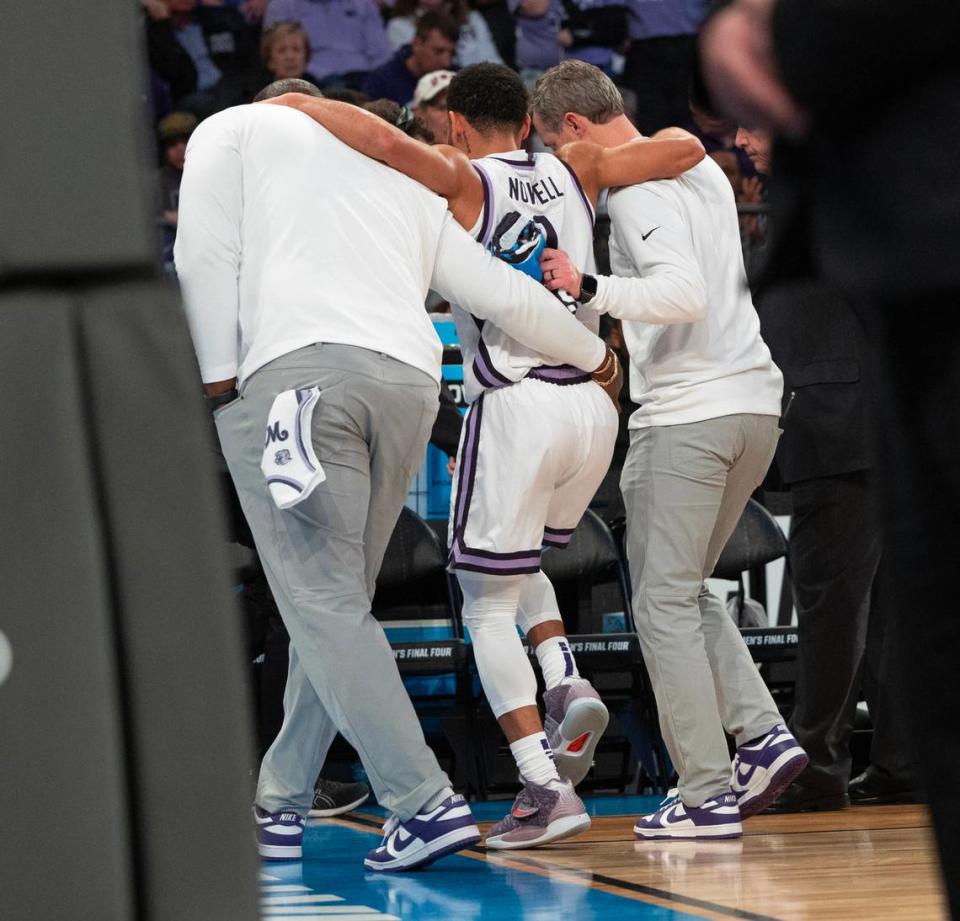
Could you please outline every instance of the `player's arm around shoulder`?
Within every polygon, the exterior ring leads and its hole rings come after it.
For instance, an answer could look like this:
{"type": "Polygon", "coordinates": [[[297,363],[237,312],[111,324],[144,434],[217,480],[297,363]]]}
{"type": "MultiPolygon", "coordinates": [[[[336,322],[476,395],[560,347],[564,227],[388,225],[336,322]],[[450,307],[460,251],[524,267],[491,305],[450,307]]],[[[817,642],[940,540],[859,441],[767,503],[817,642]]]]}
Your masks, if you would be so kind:
{"type": "Polygon", "coordinates": [[[456,175],[449,158],[427,145],[410,137],[398,128],[373,113],[349,104],[298,93],[290,93],[265,101],[261,104],[283,105],[304,113],[356,151],[384,163],[413,178],[440,194],[445,196],[454,192],[456,175]]]}
{"type": "Polygon", "coordinates": [[[700,140],[682,129],[666,129],[664,133],[653,138],[639,137],[624,144],[609,148],[585,141],[578,141],[561,148],[557,155],[575,172],[588,195],[594,200],[602,188],[627,186],[654,180],[675,178],[698,164],[705,155],[705,150],[700,140]]]}

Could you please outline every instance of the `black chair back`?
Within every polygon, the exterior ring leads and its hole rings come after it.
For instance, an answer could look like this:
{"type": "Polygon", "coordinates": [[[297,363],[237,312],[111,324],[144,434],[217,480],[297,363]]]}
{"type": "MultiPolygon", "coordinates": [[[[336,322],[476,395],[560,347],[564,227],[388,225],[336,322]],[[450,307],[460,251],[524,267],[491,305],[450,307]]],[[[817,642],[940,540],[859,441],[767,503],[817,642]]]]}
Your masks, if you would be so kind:
{"type": "Polygon", "coordinates": [[[713,572],[713,577],[736,581],[740,579],[743,572],[785,557],[788,549],[787,539],[772,514],[755,500],[750,499],[734,531],[720,555],[713,572]]]}
{"type": "Polygon", "coordinates": [[[446,575],[446,555],[434,530],[413,511],[405,507],[402,511],[388,545],[377,581],[373,607],[375,613],[387,609],[449,605],[446,575]]]}

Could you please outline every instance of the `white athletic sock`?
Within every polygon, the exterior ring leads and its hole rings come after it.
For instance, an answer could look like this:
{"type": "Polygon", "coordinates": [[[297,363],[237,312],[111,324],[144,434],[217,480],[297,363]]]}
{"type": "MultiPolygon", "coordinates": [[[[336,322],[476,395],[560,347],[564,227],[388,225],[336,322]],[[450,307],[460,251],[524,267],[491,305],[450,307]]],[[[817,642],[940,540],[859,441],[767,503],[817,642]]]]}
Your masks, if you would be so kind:
{"type": "Polygon", "coordinates": [[[425,803],[418,812],[428,812],[436,808],[449,797],[453,795],[454,791],[448,786],[441,790],[425,803]]]}
{"type": "Polygon", "coordinates": [[[539,644],[535,651],[541,667],[546,689],[550,690],[557,686],[566,678],[580,677],[573,654],[566,636],[548,638],[539,644]]]}
{"type": "Polygon", "coordinates": [[[545,733],[539,732],[523,738],[510,744],[510,749],[523,779],[529,782],[541,785],[545,785],[553,781],[559,782],[559,776],[549,744],[545,733]]]}

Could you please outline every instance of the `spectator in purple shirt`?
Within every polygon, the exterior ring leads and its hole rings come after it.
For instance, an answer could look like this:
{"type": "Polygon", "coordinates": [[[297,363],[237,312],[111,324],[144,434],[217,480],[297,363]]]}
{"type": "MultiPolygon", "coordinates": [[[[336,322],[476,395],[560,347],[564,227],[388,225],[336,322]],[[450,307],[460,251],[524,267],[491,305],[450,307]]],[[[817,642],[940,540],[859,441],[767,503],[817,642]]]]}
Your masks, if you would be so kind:
{"type": "Polygon", "coordinates": [[[508,6],[516,21],[516,56],[517,68],[525,84],[532,86],[543,72],[559,63],[563,58],[561,41],[572,40],[569,35],[561,36],[561,25],[566,15],[562,0],[507,0],[508,6]]]}
{"type": "Polygon", "coordinates": [[[401,105],[407,105],[413,97],[419,79],[426,74],[439,70],[450,70],[459,37],[459,31],[456,21],[443,13],[429,12],[419,17],[412,43],[399,49],[395,55],[381,67],[371,72],[363,85],[363,89],[372,100],[383,98],[390,99],[401,105]]]}
{"type": "Polygon", "coordinates": [[[630,48],[623,77],[635,94],[637,102],[636,125],[643,134],[652,135],[663,127],[687,123],[689,91],[693,68],[695,35],[705,14],[705,0],[628,0],[630,48]]]}
{"type": "Polygon", "coordinates": [[[264,14],[263,23],[265,28],[278,21],[291,21],[300,23],[308,37],[312,51],[307,70],[316,77],[321,87],[336,86],[350,86],[358,89],[366,73],[378,67],[388,59],[391,51],[377,5],[371,0],[270,0],[264,14]]]}

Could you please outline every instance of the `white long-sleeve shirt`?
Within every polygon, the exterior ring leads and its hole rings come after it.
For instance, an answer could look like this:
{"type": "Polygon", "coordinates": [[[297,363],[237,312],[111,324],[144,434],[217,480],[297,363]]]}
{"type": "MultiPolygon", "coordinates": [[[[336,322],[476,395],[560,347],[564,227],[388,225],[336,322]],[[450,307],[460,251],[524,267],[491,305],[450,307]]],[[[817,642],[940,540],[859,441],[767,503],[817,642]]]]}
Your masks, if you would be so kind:
{"type": "Polygon", "coordinates": [[[730,183],[714,161],[707,158],[677,179],[651,182],[610,193],[608,207],[611,220],[610,257],[614,276],[600,277],[592,307],[621,319],[631,362],[630,398],[641,407],[630,418],[630,428],[682,424],[738,413],[779,415],[783,379],[761,337],[758,318],[747,287],[735,203],[730,183]]]}
{"type": "Polygon", "coordinates": [[[282,106],[250,105],[229,109],[205,120],[191,136],[182,183],[175,261],[203,381],[244,380],[269,361],[315,342],[347,344],[382,352],[439,379],[441,344],[422,304],[429,287],[559,361],[591,371],[604,360],[604,346],[544,288],[490,256],[451,220],[445,201],[403,175],[353,151],[303,113],[282,106]]]}

